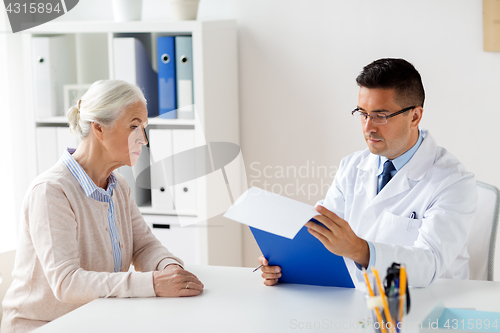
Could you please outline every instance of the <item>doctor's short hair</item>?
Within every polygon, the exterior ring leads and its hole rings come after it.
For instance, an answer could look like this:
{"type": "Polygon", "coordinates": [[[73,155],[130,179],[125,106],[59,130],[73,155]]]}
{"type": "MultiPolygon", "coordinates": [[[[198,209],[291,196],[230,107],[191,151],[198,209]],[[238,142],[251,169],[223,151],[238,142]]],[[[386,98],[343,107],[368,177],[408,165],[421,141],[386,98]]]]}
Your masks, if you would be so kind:
{"type": "Polygon", "coordinates": [[[413,65],[404,59],[384,58],[375,61],[364,67],[356,79],[357,85],[370,89],[395,89],[395,102],[403,108],[413,106],[423,106],[425,98],[425,93],[420,75],[413,65]]]}
{"type": "Polygon", "coordinates": [[[92,122],[107,126],[112,125],[121,115],[123,110],[127,107],[138,102],[142,102],[146,104],[146,100],[140,88],[137,86],[121,80],[100,80],[93,83],[85,94],[74,105],[70,107],[66,114],[70,125],[70,132],[82,139],[86,137],[90,131],[92,122]]]}

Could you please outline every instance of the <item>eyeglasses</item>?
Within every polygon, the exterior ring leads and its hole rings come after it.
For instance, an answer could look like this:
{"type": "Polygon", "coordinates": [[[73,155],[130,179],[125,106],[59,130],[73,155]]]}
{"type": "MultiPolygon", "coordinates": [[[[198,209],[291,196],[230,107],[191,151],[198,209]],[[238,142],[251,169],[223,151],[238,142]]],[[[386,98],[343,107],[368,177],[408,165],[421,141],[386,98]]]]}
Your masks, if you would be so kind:
{"type": "Polygon", "coordinates": [[[387,123],[387,119],[396,116],[405,112],[413,109],[417,107],[415,106],[410,106],[412,107],[405,108],[392,114],[388,115],[381,113],[369,114],[365,112],[360,110],[359,108],[355,108],[351,113],[352,115],[356,117],[356,116],[360,118],[363,123],[367,121],[368,117],[371,119],[372,123],[377,124],[385,124],[387,123]]]}
{"type": "Polygon", "coordinates": [[[147,142],[146,147],[150,148],[148,147],[150,147],[149,145],[149,141],[146,130],[147,129],[143,128],[143,132],[146,140],[147,142]]]}

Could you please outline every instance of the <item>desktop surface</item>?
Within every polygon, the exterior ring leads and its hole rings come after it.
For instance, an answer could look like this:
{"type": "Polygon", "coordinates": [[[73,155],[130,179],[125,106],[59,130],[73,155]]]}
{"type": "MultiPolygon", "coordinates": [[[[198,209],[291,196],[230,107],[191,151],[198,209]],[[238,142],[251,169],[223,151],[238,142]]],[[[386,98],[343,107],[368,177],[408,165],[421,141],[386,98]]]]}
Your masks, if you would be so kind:
{"type": "MultiPolygon", "coordinates": [[[[201,295],[193,297],[177,298],[119,298],[97,299],[62,317],[36,330],[37,333],[50,332],[137,332],[158,331],[165,332],[271,332],[324,331],[371,332],[363,326],[370,317],[366,305],[364,291],[352,289],[291,284],[280,284],[270,287],[264,285],[259,272],[252,273],[252,268],[209,266],[188,266],[187,269],[196,274],[205,285],[205,289],[201,295]]],[[[411,288],[412,308],[406,322],[411,324],[405,332],[418,332],[418,328],[415,324],[421,322],[433,308],[442,300],[447,307],[462,308],[473,308],[484,311],[500,311],[500,303],[497,298],[500,293],[500,282],[447,280],[439,279],[427,288],[411,288]]]]}

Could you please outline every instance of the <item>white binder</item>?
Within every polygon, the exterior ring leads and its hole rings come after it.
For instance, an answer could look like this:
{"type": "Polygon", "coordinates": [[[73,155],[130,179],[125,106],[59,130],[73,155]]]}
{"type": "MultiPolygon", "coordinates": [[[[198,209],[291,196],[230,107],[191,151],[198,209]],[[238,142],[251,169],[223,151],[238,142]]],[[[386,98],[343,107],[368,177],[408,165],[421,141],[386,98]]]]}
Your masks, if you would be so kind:
{"type": "Polygon", "coordinates": [[[75,41],[74,36],[64,35],[65,36],[42,37],[32,37],[32,63],[33,67],[36,116],[37,119],[65,115],[63,91],[64,85],[76,83],[76,60],[75,41]]]}
{"type": "Polygon", "coordinates": [[[69,148],[70,149],[75,149],[78,147],[79,141],[77,137],[75,135],[71,134],[68,127],[57,127],[57,158],[60,158],[65,151],[69,148]]]}
{"type": "Polygon", "coordinates": [[[44,172],[54,165],[57,161],[59,157],[57,153],[57,133],[56,128],[50,127],[37,127],[36,130],[36,143],[37,163],[38,175],[44,172]]]}
{"type": "Polygon", "coordinates": [[[159,211],[170,210],[174,211],[173,193],[168,189],[172,183],[173,179],[172,155],[173,153],[172,134],[172,130],[166,129],[151,129],[149,132],[149,139],[151,159],[151,190],[152,208],[159,211]]]}
{"type": "Polygon", "coordinates": [[[38,174],[39,174],[47,170],[55,164],[62,155],[68,148],[75,149],[78,147],[79,141],[76,136],[71,134],[68,127],[38,127],[36,130],[37,145],[36,149],[37,153],[37,163],[38,174]]]}
{"type": "MultiPolygon", "coordinates": [[[[178,184],[177,178],[174,187],[173,185],[174,203],[176,211],[181,214],[187,212],[196,212],[196,179],[194,179],[178,184]]],[[[173,141],[173,152],[174,156],[182,152],[185,152],[194,148],[195,146],[195,131],[191,129],[172,129],[173,141]]],[[[183,171],[189,170],[193,170],[192,174],[195,174],[194,170],[196,166],[196,161],[195,154],[190,154],[190,160],[183,159],[181,164],[176,164],[174,159],[174,179],[178,177],[176,175],[181,167],[183,171]]]]}
{"type": "Polygon", "coordinates": [[[114,79],[124,80],[130,83],[137,84],[136,57],[136,47],[139,47],[139,41],[134,38],[113,38],[113,53],[114,79]]]}
{"type": "MultiPolygon", "coordinates": [[[[201,261],[200,236],[199,229],[195,227],[182,227],[177,216],[153,215],[144,215],[144,219],[157,239],[171,252],[182,259],[186,265],[194,264],[198,265],[203,263],[201,261]]],[[[182,219],[189,221],[191,222],[187,224],[193,224],[196,222],[196,218],[183,216],[182,219]]]]}

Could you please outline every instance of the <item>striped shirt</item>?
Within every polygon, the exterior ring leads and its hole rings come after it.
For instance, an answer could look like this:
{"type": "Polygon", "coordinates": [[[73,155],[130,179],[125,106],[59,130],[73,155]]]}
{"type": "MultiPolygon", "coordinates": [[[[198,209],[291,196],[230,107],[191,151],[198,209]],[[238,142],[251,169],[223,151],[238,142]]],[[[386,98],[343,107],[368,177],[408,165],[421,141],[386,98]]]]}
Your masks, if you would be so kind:
{"type": "Polygon", "coordinates": [[[117,180],[113,172],[110,175],[107,180],[108,184],[107,190],[102,189],[96,185],[79,164],[71,155],[75,150],[68,150],[63,153],[62,161],[80,184],[87,197],[90,197],[98,201],[108,203],[108,212],[107,217],[112,248],[113,252],[114,270],[116,272],[121,272],[122,264],[122,255],[120,246],[119,237],[115,222],[115,211],[114,204],[112,199],[113,195],[113,191],[117,185],[117,180]]]}

